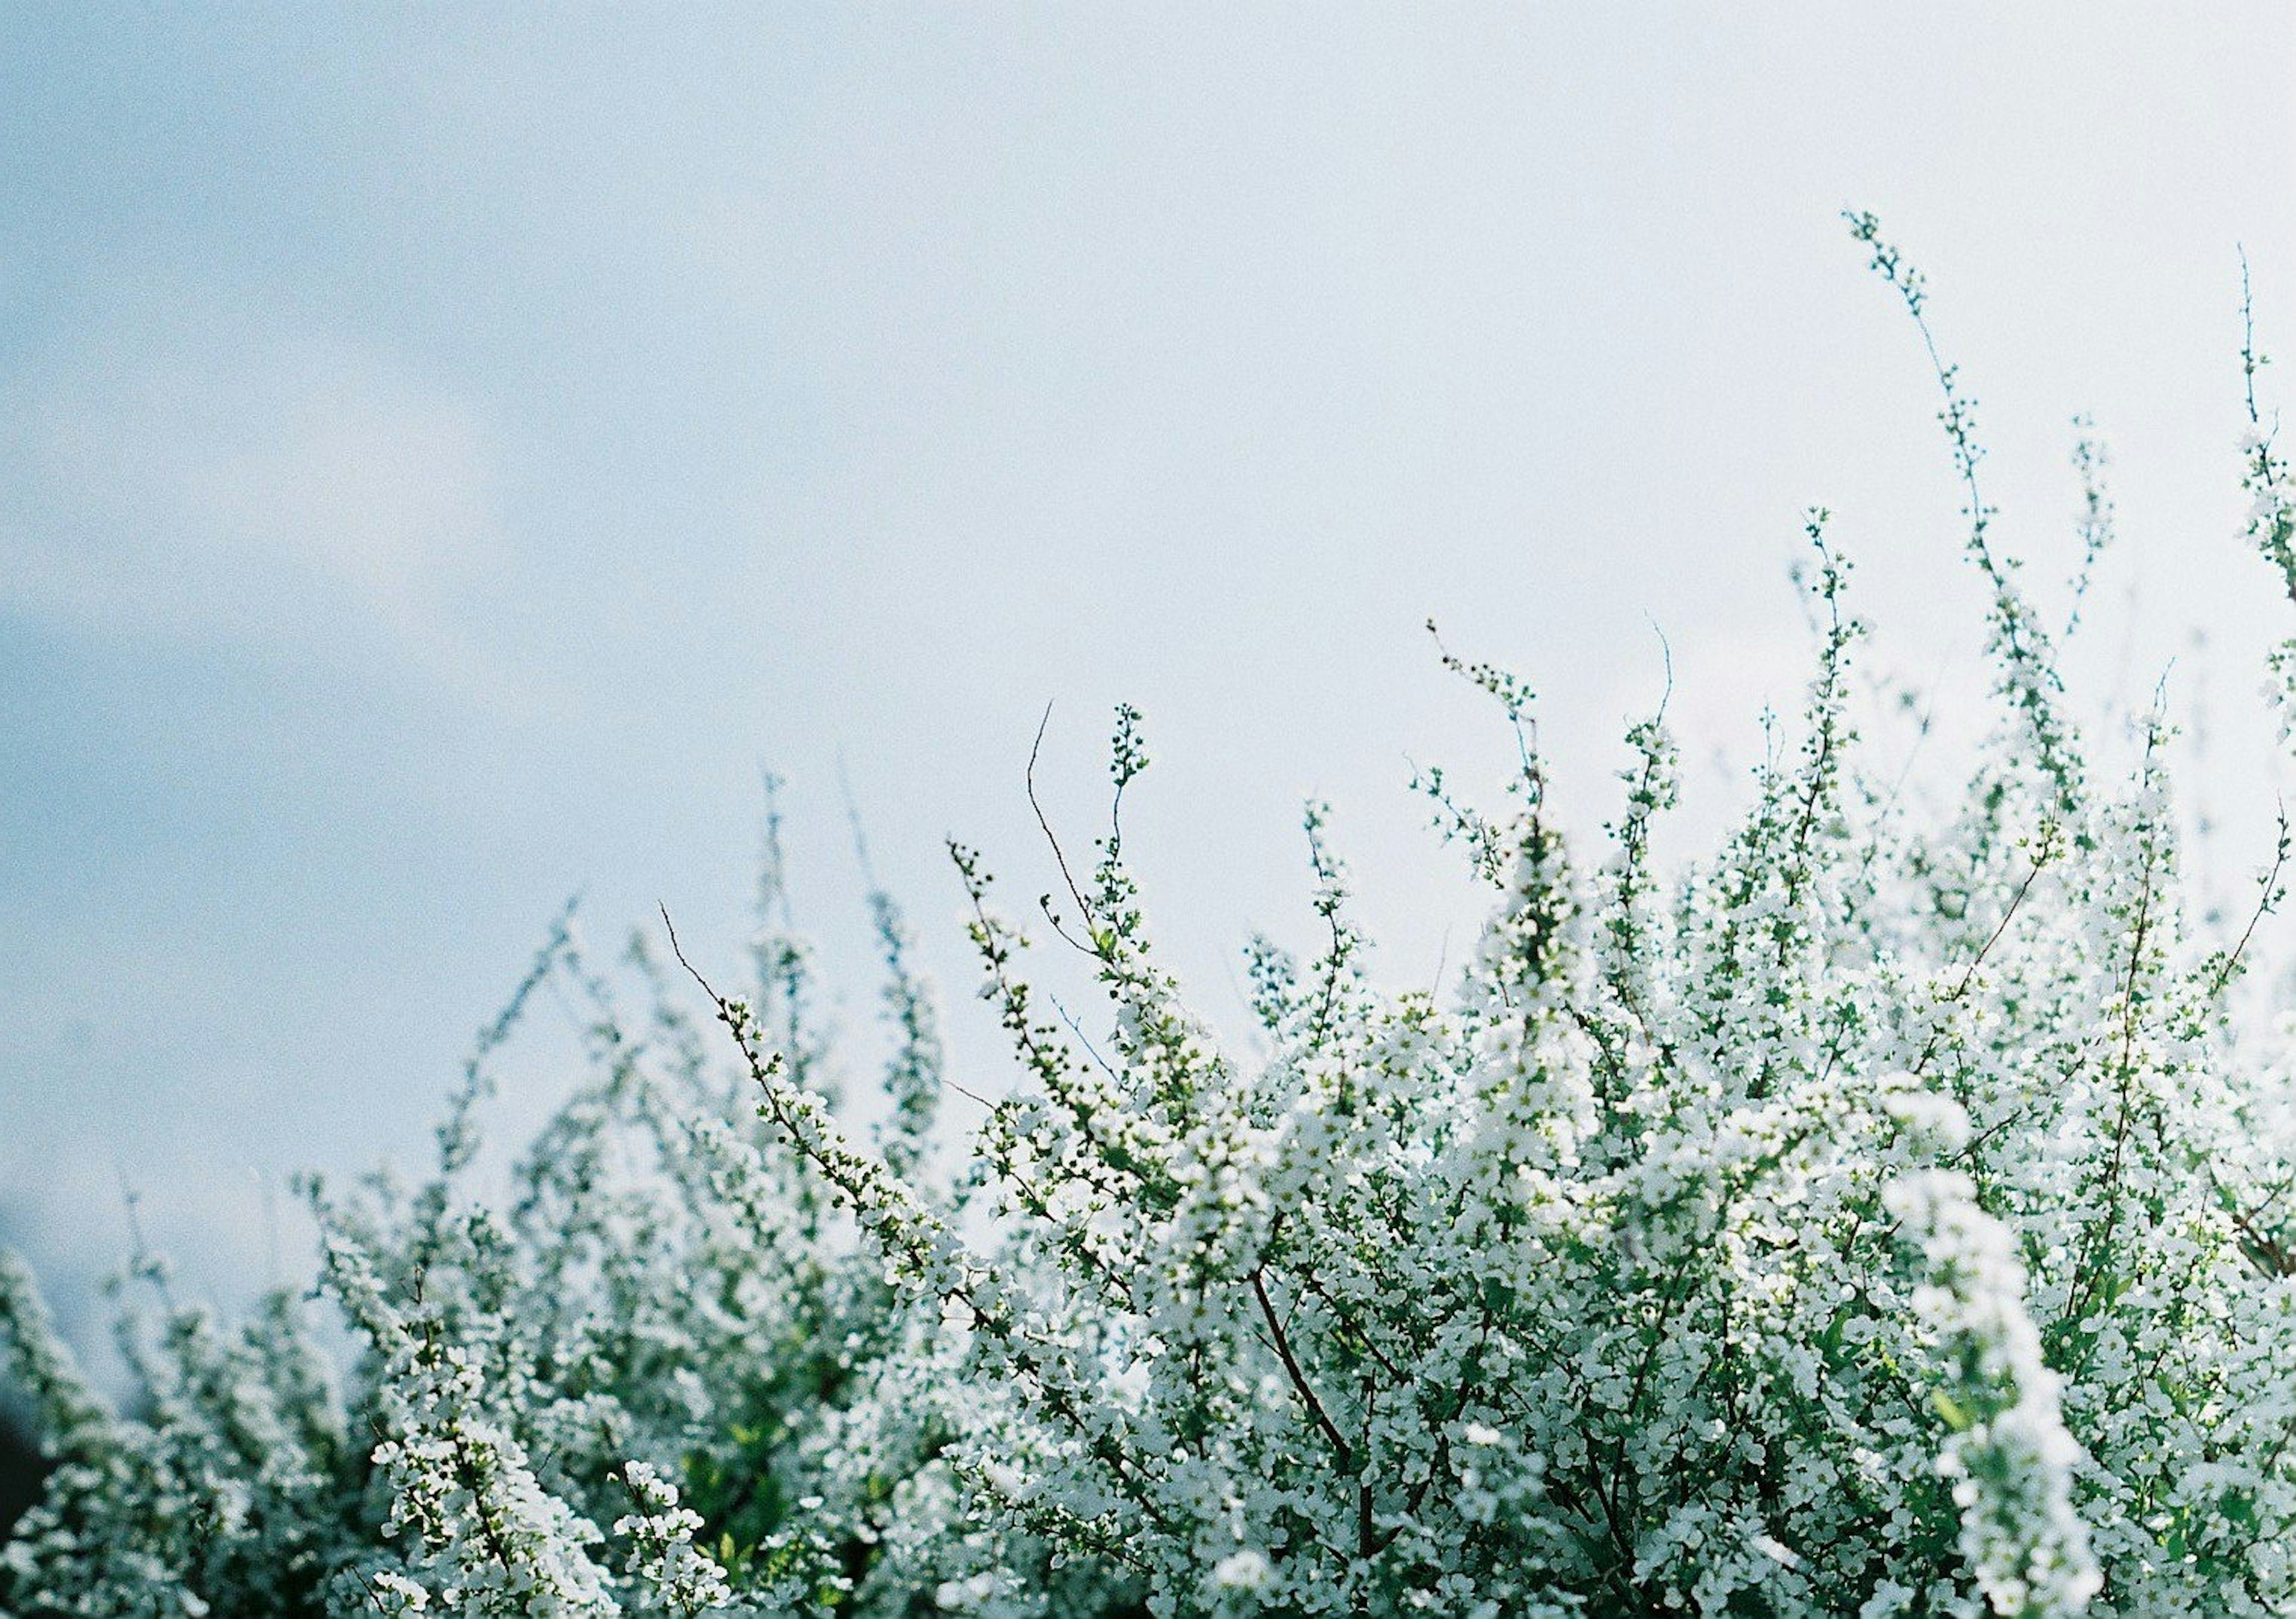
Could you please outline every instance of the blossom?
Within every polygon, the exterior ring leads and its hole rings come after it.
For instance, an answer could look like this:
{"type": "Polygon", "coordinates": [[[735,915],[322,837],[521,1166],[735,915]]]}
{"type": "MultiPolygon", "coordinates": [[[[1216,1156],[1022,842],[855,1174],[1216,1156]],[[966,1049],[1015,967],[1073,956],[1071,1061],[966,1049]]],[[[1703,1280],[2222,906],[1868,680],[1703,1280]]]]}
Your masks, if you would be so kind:
{"type": "MultiPolygon", "coordinates": [[[[1444,650],[1513,739],[1505,797],[1473,804],[1438,769],[1419,782],[1481,896],[1478,932],[1440,990],[1378,979],[1330,809],[1308,808],[1303,935],[1249,946],[1246,1039],[1190,997],[1152,927],[1123,814],[1148,765],[1136,712],[1118,712],[1109,817],[1091,856],[1057,846],[1064,951],[1039,960],[974,851],[953,845],[983,997],[1016,1060],[958,1073],[897,907],[869,895],[885,973],[879,1099],[853,1102],[864,1048],[829,1038],[810,950],[789,933],[774,822],[746,983],[692,963],[674,933],[602,967],[567,920],[466,1067],[423,1179],[309,1186],[324,1291],[351,1331],[348,1352],[291,1291],[234,1323],[179,1299],[156,1258],[136,1255],[120,1324],[130,1397],[105,1402],[62,1345],[20,1263],[0,1256],[0,1374],[38,1420],[55,1470],[0,1558],[0,1608],[17,1615],[898,1615],[931,1608],[1006,1619],[1202,1618],[1255,1609],[1307,1615],[1997,1615],[2181,1619],[2296,1612],[2296,1021],[2259,1015],[2243,991],[2270,931],[2212,937],[2182,877],[2166,725],[2148,721],[2126,766],[2085,739],[2058,664],[2067,617],[2042,615],[1988,528],[1972,405],[1941,366],[1946,441],[1968,499],[1964,549],[1986,585],[1995,732],[1933,794],[1910,793],[1857,669],[1866,638],[1826,512],[1809,514],[1813,678],[1726,832],[1696,859],[1660,861],[1679,754],[1660,713],[1632,726],[1616,813],[1594,846],[1563,833],[1523,682],[1444,650]],[[586,1062],[561,1107],[495,1182],[476,1173],[495,1055],[544,985],[579,1013],[586,1062]],[[970,1134],[943,1121],[944,1090],[980,1102],[970,1134]]],[[[2247,445],[2259,552],[2296,581],[2288,468],[2262,434],[2247,445]]],[[[1930,338],[1927,287],[1862,215],[1852,228],[1930,338]]],[[[2109,526],[2101,452],[2083,440],[2085,557],[2109,526]]],[[[2286,835],[2254,912],[2278,905],[2286,835]]]]}
{"type": "Polygon", "coordinates": [[[1221,1558],[1214,1566],[1212,1573],[1214,1583],[1224,1588],[1248,1590],[1262,1590],[1268,1582],[1272,1571],[1267,1556],[1255,1549],[1248,1548],[1234,1551],[1221,1558]]]}

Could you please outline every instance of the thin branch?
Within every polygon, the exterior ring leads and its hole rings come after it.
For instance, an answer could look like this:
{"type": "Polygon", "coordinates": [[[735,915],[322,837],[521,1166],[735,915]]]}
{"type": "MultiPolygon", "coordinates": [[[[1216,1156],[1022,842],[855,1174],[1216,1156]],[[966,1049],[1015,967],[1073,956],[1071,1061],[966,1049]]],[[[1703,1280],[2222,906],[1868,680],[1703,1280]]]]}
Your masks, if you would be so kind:
{"type": "Polygon", "coordinates": [[[1248,1279],[1271,1334],[1275,1352],[1298,1396],[1332,1449],[1341,1471],[1350,1476],[1355,1472],[1355,1451],[1326,1410],[1299,1365],[1264,1283],[1264,1267],[1253,1269],[1248,1279]]]}
{"type": "Polygon", "coordinates": [[[2275,909],[2281,895],[2279,880],[2291,854],[2292,824],[2284,797],[2277,805],[2277,834],[2274,861],[2262,883],[2258,904],[2238,941],[2222,963],[2211,985],[2211,996],[2221,993],[2235,972],[2240,961],[2262,919],[2275,909]]]}
{"type": "MultiPolygon", "coordinates": [[[[1055,857],[1063,882],[1088,926],[1093,919],[1093,908],[1086,901],[1074,878],[1062,846],[1037,797],[1035,781],[1036,768],[1054,705],[1048,700],[1034,738],[1024,773],[1025,794],[1040,828],[1055,857]]],[[[1049,919],[1052,914],[1047,905],[1046,913],[1049,919]]]]}

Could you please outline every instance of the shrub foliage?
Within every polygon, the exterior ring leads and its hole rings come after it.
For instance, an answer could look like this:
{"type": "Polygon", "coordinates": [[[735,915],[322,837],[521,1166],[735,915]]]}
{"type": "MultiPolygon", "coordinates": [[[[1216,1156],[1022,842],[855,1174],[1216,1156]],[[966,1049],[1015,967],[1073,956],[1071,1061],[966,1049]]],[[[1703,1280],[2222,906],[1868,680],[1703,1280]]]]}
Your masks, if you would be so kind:
{"type": "MultiPolygon", "coordinates": [[[[1248,953],[1259,1054],[1242,1057],[1191,1010],[1152,944],[1122,831],[1122,800],[1147,765],[1135,714],[1119,711],[1111,825],[1047,916],[1105,992],[1091,1034],[1049,1001],[976,855],[953,845],[983,980],[1022,1072],[956,1152],[935,1148],[946,1059],[900,914],[874,895],[893,1051],[872,1125],[841,1109],[772,858],[752,983],[735,997],[644,939],[609,973],[562,926],[463,1076],[427,1181],[306,1186],[324,1240],[321,1289],[355,1329],[345,1355],[288,1293],[234,1325],[176,1297],[147,1255],[120,1330],[134,1398],[102,1400],[50,1330],[23,1266],[0,1260],[0,1367],[37,1414],[54,1472],[0,1561],[0,1608],[35,1616],[464,1615],[2267,1615],[2296,1609],[2296,1218],[2276,1034],[2234,1010],[2256,926],[2211,948],[2187,913],[2156,717],[2129,779],[2101,781],[2061,690],[2054,628],[1994,544],[1969,398],[1942,363],[1943,421],[1967,497],[1967,551],[1987,585],[1999,726],[1948,812],[1923,810],[1859,746],[1845,570],[1813,512],[1805,585],[1822,633],[1797,736],[1758,772],[1751,808],[1705,859],[1661,871],[1651,838],[1676,800],[1676,750],[1661,714],[1633,727],[1621,805],[1599,851],[1577,856],[1554,825],[1524,686],[1486,665],[1444,658],[1494,701],[1522,746],[1507,804],[1479,811],[1436,773],[1421,782],[1490,901],[1474,954],[1443,996],[1375,984],[1320,808],[1306,818],[1321,943],[1300,958],[1259,942],[1248,953]],[[529,997],[551,981],[586,1008],[590,1069],[494,1196],[472,1170],[494,1052],[529,997]]],[[[2251,402],[2251,539],[2296,592],[2296,481],[2251,402]]],[[[1923,282],[1859,215],[1851,226],[1929,339],[1923,282]]],[[[2083,443],[2087,556],[2110,538],[2100,452],[2083,443]]],[[[2281,896],[2276,861],[2256,895],[2259,920],[2281,896]]]]}

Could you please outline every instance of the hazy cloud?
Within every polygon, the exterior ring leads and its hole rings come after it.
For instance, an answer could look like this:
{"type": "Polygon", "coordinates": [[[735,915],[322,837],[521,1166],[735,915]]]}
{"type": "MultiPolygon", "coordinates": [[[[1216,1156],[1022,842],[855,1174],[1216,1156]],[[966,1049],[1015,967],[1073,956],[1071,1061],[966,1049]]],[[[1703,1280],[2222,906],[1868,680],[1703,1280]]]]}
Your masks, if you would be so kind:
{"type": "Polygon", "coordinates": [[[188,318],[158,331],[112,332],[102,343],[75,345],[71,364],[20,378],[4,391],[11,427],[0,442],[0,495],[7,508],[0,606],[111,634],[234,638],[307,649],[343,634],[382,634],[433,671],[467,678],[480,653],[462,626],[469,596],[502,568],[506,548],[496,494],[497,454],[485,424],[467,404],[422,386],[382,356],[324,334],[188,318]]]}

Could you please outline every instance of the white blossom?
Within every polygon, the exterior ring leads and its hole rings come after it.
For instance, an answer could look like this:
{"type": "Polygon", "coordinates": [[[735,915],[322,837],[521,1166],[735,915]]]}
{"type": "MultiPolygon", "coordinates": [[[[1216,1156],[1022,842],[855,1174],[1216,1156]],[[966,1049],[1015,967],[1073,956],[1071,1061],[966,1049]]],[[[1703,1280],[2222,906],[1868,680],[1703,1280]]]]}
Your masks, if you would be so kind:
{"type": "MultiPolygon", "coordinates": [[[[881,1102],[850,1101],[867,1043],[829,1038],[809,949],[791,934],[773,814],[746,984],[692,969],[674,935],[603,966],[563,922],[452,1092],[429,1176],[311,1186],[324,1290],[352,1329],[346,1353],[285,1294],[234,1325],[179,1300],[157,1259],[138,1254],[122,1306],[128,1398],[100,1399],[51,1327],[21,1264],[0,1256],[0,1377],[38,1421],[53,1471],[0,1558],[0,1611],[26,1619],[202,1615],[906,1615],[930,1609],[1006,1619],[1751,1615],[1777,1619],[2000,1615],[2251,1619],[2296,1612],[2296,1071],[2290,1021],[2252,1003],[2283,873],[2267,869],[2249,933],[2213,936],[2180,872],[2167,727],[2147,720],[2128,759],[2083,736],[2057,658],[2074,613],[2044,616],[1990,529],[1971,403],[1941,366],[1946,439],[1968,502],[1961,545],[1985,585],[1996,730],[1981,751],[1911,784],[1856,671],[1864,633],[1827,513],[1808,518],[1814,675],[1726,832],[1699,856],[1661,860],[1678,756],[1661,714],[1632,727],[1621,800],[1599,847],[1564,837],[1521,681],[1443,651],[1512,734],[1506,798],[1478,805],[1438,769],[1418,781],[1483,894],[1480,930],[1438,989],[1378,979],[1328,809],[1309,806],[1302,932],[1249,947],[1246,1038],[1190,998],[1151,931],[1123,812],[1148,763],[1136,713],[1118,712],[1111,812],[1092,852],[1057,840],[1059,951],[1039,960],[974,852],[953,846],[984,996],[1015,1060],[955,1062],[890,899],[869,896],[885,969],[881,1102]],[[480,1148],[494,1059],[544,985],[581,1016],[588,1064],[562,1107],[496,1179],[480,1148]]],[[[2243,448],[2254,545],[2296,585],[2296,486],[2262,421],[2243,448]]],[[[1926,336],[1927,287],[1862,215],[1852,226],[1926,336]]],[[[2083,436],[2083,556],[2094,561],[2110,526],[2101,453],[2083,436]]]]}

